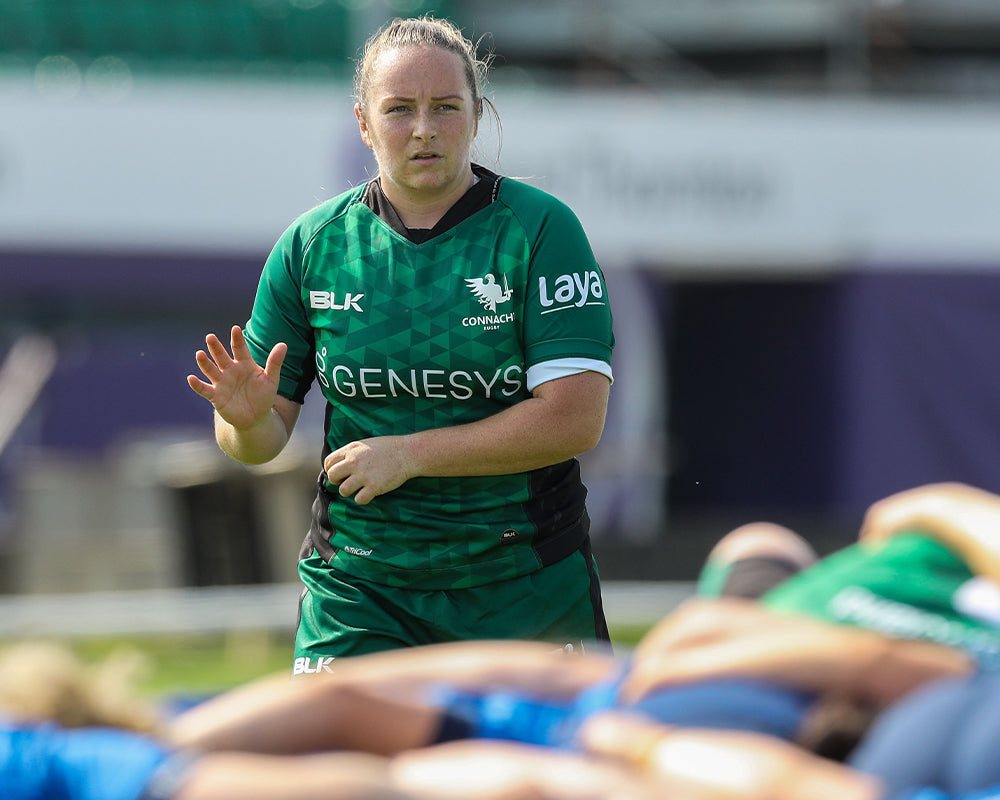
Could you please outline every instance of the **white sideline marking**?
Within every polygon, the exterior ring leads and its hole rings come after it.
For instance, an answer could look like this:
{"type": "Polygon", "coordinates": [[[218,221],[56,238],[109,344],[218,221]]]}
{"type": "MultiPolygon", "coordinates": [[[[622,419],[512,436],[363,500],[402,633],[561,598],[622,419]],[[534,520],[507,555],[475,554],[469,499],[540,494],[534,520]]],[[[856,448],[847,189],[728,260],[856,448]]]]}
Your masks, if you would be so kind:
{"type": "MultiPolygon", "coordinates": [[[[248,586],[107,591],[66,594],[32,594],[0,596],[0,638],[51,637],[80,638],[113,635],[207,633],[250,630],[294,630],[300,586],[297,582],[248,586]]],[[[610,581],[603,584],[605,610],[609,625],[648,625],[658,620],[694,591],[694,584],[688,582],[610,581]]]]}

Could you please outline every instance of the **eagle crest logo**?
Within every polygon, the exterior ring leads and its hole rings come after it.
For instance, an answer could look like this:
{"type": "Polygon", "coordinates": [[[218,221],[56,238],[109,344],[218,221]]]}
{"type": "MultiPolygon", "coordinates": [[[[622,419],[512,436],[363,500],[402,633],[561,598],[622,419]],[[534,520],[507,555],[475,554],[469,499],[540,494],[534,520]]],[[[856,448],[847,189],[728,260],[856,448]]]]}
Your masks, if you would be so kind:
{"type": "Polygon", "coordinates": [[[504,286],[502,290],[493,274],[487,274],[484,278],[466,279],[465,282],[479,302],[489,311],[496,312],[498,304],[508,302],[513,294],[507,284],[506,276],[504,276],[504,286]]]}

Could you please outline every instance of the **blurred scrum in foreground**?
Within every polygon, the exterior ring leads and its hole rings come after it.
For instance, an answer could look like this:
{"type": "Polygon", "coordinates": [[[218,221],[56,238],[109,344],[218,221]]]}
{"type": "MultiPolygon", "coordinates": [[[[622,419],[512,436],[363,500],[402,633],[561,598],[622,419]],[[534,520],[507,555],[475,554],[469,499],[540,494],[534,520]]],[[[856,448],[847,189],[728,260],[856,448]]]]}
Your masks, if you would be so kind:
{"type": "Polygon", "coordinates": [[[227,462],[213,446],[208,412],[183,382],[205,332],[244,322],[262,261],[285,225],[301,211],[367,177],[373,168],[355,130],[350,81],[357,49],[372,30],[394,16],[428,13],[451,17],[496,54],[492,86],[504,127],[481,132],[480,161],[553,191],[580,214],[604,267],[617,314],[616,383],[604,442],[584,459],[598,554],[606,577],[688,578],[725,526],[759,516],[790,524],[831,548],[850,538],[861,510],[879,496],[919,483],[953,479],[1000,491],[1000,389],[994,344],[1000,337],[1000,164],[994,156],[1000,129],[1000,12],[990,0],[590,0],[429,3],[409,0],[0,0],[0,390],[0,591],[261,583],[291,579],[317,462],[321,409],[307,407],[299,439],[277,463],[252,470],[227,462]]]}

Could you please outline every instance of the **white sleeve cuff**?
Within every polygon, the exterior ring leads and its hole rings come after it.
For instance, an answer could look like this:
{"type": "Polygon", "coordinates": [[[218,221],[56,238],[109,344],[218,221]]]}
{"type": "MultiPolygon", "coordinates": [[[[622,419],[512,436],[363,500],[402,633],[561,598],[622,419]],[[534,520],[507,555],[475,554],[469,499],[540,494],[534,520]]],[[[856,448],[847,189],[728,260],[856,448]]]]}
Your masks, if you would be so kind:
{"type": "Polygon", "coordinates": [[[604,375],[613,383],[613,377],[610,365],[603,361],[597,359],[579,358],[564,358],[544,362],[533,366],[528,369],[526,377],[526,386],[529,391],[533,391],[537,386],[552,380],[588,371],[592,371],[604,375]]]}

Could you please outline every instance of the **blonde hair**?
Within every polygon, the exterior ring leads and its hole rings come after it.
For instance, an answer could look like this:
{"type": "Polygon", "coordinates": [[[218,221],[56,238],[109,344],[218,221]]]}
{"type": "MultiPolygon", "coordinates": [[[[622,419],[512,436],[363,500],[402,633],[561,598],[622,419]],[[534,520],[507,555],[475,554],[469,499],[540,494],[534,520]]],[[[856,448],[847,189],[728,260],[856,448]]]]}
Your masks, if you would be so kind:
{"type": "Polygon", "coordinates": [[[492,55],[480,57],[477,53],[477,44],[468,39],[454,23],[428,15],[411,18],[397,18],[375,32],[365,44],[356,68],[354,83],[355,98],[362,110],[366,109],[369,97],[371,80],[375,64],[383,53],[399,48],[421,46],[434,47],[456,54],[463,62],[466,80],[477,116],[482,117],[484,105],[488,106],[499,128],[500,124],[499,116],[493,103],[483,95],[492,55]]]}
{"type": "Polygon", "coordinates": [[[147,659],[136,651],[118,650],[97,664],[87,665],[67,646],[49,641],[27,641],[9,645],[0,650],[0,713],[18,718],[36,721],[53,721],[65,727],[111,726],[147,733],[159,733],[162,726],[161,714],[155,705],[140,698],[134,686],[148,666],[147,659]]]}

